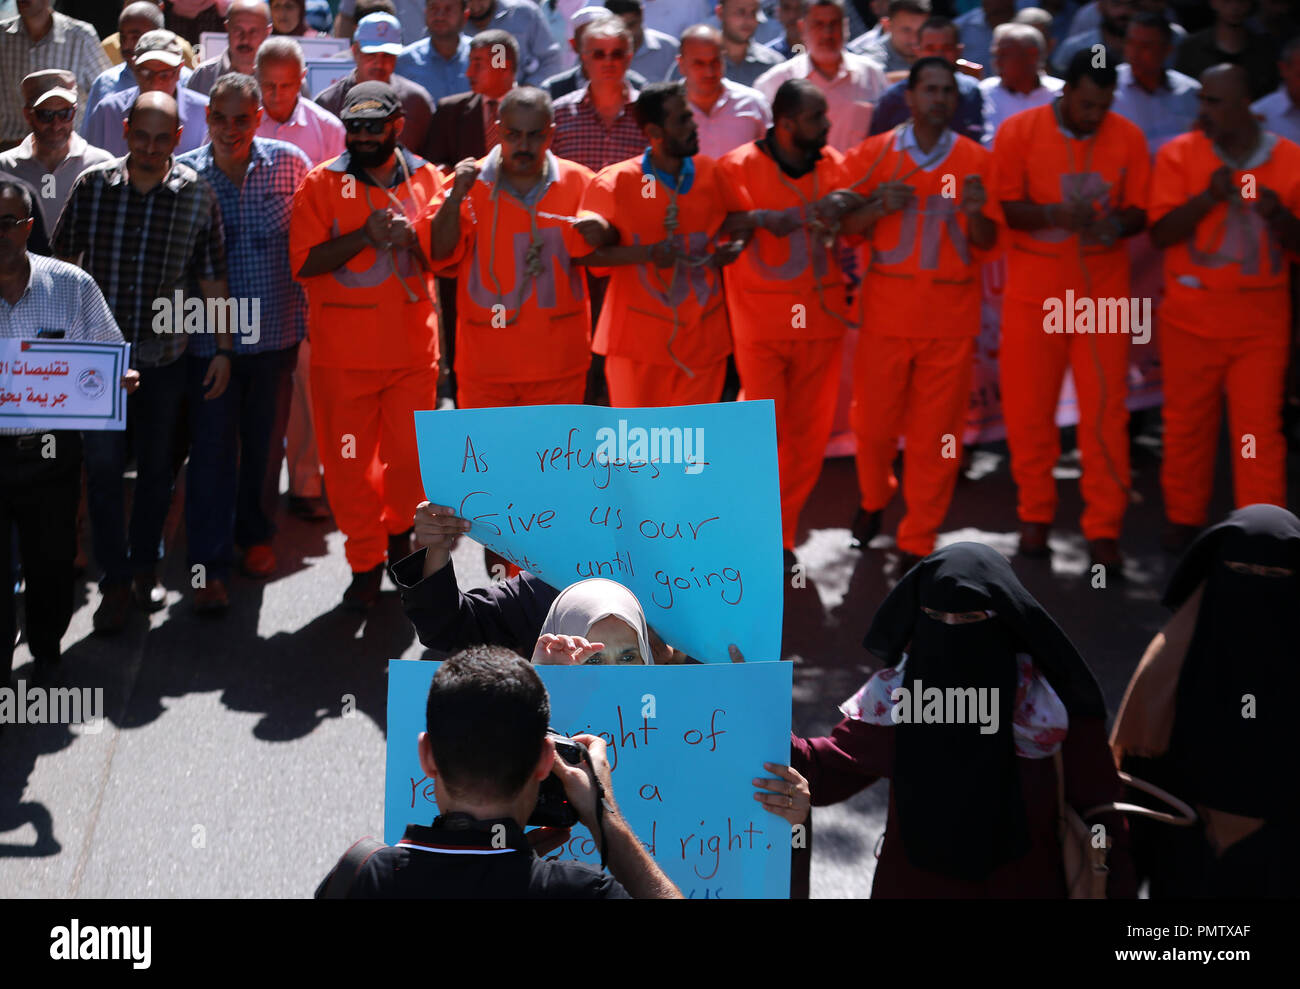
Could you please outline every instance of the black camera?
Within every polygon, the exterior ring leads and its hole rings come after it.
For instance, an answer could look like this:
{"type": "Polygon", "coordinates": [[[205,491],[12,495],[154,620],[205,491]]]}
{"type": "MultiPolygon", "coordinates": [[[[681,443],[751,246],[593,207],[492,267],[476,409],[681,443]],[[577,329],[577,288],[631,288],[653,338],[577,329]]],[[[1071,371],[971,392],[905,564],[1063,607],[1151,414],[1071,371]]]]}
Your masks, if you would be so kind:
{"type": "MultiPolygon", "coordinates": [[[[527,823],[531,826],[570,828],[579,821],[579,816],[568,800],[559,777],[552,773],[540,784],[537,803],[527,823]]],[[[579,766],[588,760],[587,750],[582,744],[548,728],[547,735],[553,739],[558,756],[571,765],[579,766]]]]}

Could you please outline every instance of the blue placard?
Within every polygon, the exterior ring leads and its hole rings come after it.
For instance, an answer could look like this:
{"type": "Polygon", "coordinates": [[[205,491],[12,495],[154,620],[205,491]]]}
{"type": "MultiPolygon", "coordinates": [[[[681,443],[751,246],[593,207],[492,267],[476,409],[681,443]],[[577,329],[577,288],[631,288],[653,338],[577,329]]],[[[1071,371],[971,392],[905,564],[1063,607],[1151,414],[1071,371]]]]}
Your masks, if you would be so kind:
{"type": "MultiPolygon", "coordinates": [[[[565,734],[597,734],[608,742],[615,799],[634,832],[685,896],[695,898],[783,898],[789,895],[791,828],[785,820],[765,810],[754,797],[753,778],[769,776],[763,762],[789,763],[792,669],[790,663],[628,667],[536,667],[550,695],[553,728],[565,734]]],[[[425,727],[425,704],[437,662],[392,660],[389,665],[388,721],[384,836],[389,845],[398,842],[407,823],[429,824],[437,814],[431,781],[425,777],[418,760],[417,739],[425,727]]],[[[598,863],[589,831],[577,824],[569,843],[554,856],[598,863]]]]}
{"type": "Polygon", "coordinates": [[[473,523],[469,536],[559,589],[590,576],[620,581],[639,597],[648,621],[666,642],[705,662],[729,662],[728,644],[737,644],[747,661],[779,661],[783,602],[780,502],[773,402],[768,400],[650,409],[616,409],[572,405],[415,412],[423,484],[429,501],[450,507],[473,523]]]}

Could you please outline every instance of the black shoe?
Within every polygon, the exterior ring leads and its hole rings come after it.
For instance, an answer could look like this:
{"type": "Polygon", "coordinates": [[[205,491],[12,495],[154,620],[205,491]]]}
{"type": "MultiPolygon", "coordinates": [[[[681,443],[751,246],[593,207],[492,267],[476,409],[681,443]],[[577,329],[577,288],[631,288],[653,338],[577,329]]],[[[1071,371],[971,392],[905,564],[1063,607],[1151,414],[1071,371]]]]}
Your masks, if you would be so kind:
{"type": "Polygon", "coordinates": [[[1049,557],[1051,552],[1048,540],[1050,532],[1050,524],[1037,522],[1021,522],[1019,543],[1017,552],[1019,556],[1038,559],[1049,557]]]}
{"type": "Polygon", "coordinates": [[[412,550],[413,527],[403,532],[395,535],[388,535],[387,563],[391,566],[411,555],[412,550]]]}
{"type": "Polygon", "coordinates": [[[859,507],[856,513],[851,527],[852,545],[858,548],[865,548],[881,529],[883,510],[869,511],[859,507]]]}
{"type": "Polygon", "coordinates": [[[1090,556],[1090,569],[1098,566],[1102,567],[1107,578],[1116,581],[1126,580],[1123,568],[1124,562],[1119,549],[1118,541],[1114,539],[1098,539],[1088,541],[1090,556]]]}
{"type": "Polygon", "coordinates": [[[166,604],[166,591],[153,574],[138,574],[132,581],[131,597],[135,606],[145,611],[152,612],[162,609],[166,604]]]}
{"type": "Polygon", "coordinates": [[[343,596],[343,606],[350,610],[365,611],[375,604],[379,597],[384,565],[380,564],[370,570],[359,572],[353,572],[352,581],[343,596]]]}

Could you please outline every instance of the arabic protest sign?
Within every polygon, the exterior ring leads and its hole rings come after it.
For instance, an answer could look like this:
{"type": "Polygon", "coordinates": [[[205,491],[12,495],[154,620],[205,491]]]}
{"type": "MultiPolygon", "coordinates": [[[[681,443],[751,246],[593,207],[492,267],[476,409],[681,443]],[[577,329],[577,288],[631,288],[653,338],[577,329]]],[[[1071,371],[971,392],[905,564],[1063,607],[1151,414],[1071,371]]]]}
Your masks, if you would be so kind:
{"type": "MultiPolygon", "coordinates": [[[[687,898],[783,898],[789,896],[791,825],[768,811],[754,797],[753,778],[770,777],[762,763],[788,764],[790,747],[792,663],[666,666],[537,666],[550,697],[552,727],[563,734],[591,733],[606,739],[616,804],[648,852],[687,898]]],[[[408,823],[428,825],[438,813],[432,780],[424,776],[418,760],[417,738],[425,728],[425,708],[430,683],[440,663],[392,660],[389,669],[384,839],[396,844],[408,823]]],[[[599,854],[588,830],[579,823],[568,842],[550,857],[599,863],[599,854]]]]}
{"type": "Polygon", "coordinates": [[[704,662],[729,662],[728,644],[735,643],[748,661],[779,660],[783,602],[780,510],[773,403],[769,400],[648,409],[619,409],[566,405],[414,413],[426,498],[473,522],[467,535],[557,588],[594,576],[621,582],[638,596],[649,622],[665,641],[704,662]]]}
{"type": "Polygon", "coordinates": [[[129,344],[35,339],[0,339],[0,426],[36,430],[124,430],[126,418],[126,394],[119,383],[129,364],[129,344]]]}

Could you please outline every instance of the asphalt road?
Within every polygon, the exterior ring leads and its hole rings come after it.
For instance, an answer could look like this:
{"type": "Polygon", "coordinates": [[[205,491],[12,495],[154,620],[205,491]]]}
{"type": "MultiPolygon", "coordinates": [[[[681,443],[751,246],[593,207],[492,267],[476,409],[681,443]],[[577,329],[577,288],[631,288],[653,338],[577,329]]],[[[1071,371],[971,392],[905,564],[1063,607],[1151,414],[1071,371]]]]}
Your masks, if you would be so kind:
{"type": "MultiPolygon", "coordinates": [[[[282,567],[271,581],[233,580],[231,612],[221,620],[200,619],[189,609],[183,537],[172,523],[164,578],[169,607],[149,617],[137,612],[124,635],[104,640],[90,634],[97,592],[83,583],[56,684],[103,689],[106,721],[95,735],[64,726],[14,726],[0,736],[0,896],[13,897],[307,897],[341,852],[358,836],[382,833],[386,660],[425,655],[386,580],[382,600],[365,619],[335,608],[349,577],[340,536],[329,523],[306,523],[285,515],[275,546],[282,567]],[[356,698],[353,716],[342,716],[345,694],[356,698]]],[[[805,514],[798,555],[806,567],[804,587],[786,587],[783,657],[795,663],[794,726],[803,735],[825,734],[838,719],[837,704],[853,693],[873,669],[860,643],[874,609],[887,591],[898,502],[887,512],[884,532],[866,552],[848,549],[848,528],[857,500],[852,460],[829,460],[805,514]]],[[[1124,547],[1131,556],[1128,581],[1095,590],[1088,579],[1086,548],[1078,531],[1077,465],[1068,455],[1058,468],[1061,502],[1051,561],[1012,560],[1019,576],[1073,638],[1098,673],[1112,714],[1142,650],[1165,616],[1158,601],[1173,562],[1159,550],[1160,506],[1156,452],[1149,442],[1134,447],[1135,490],[1139,499],[1128,515],[1124,547]]],[[[868,895],[887,792],[881,782],[844,804],[816,811],[812,893],[820,898],[868,895]]],[[[1014,493],[1003,447],[978,451],[959,486],[942,540],[975,539],[1011,555],[1015,548],[1014,493]]],[[[456,565],[464,586],[487,583],[479,547],[466,541],[457,551],[456,565]]],[[[1226,447],[1220,461],[1215,518],[1229,510],[1226,447]]],[[[25,644],[17,649],[15,679],[30,679],[32,670],[25,644]]],[[[1300,490],[1293,459],[1291,491],[1300,490]]]]}

